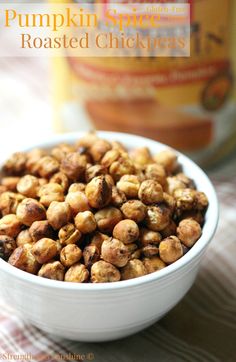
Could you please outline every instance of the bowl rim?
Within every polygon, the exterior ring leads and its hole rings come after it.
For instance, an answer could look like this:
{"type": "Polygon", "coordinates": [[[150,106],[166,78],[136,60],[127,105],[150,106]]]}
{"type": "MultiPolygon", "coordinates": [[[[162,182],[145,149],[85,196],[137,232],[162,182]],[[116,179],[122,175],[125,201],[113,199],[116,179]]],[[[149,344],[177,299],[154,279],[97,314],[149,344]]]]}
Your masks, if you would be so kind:
{"type": "MultiPolygon", "coordinates": [[[[208,191],[209,206],[206,215],[208,215],[204,225],[202,235],[193,247],[182,257],[173,263],[158,271],[133,279],[109,283],[81,283],[63,282],[39,277],[16,268],[12,266],[0,258],[0,269],[22,281],[38,286],[56,289],[86,291],[90,292],[99,291],[105,291],[135,287],[155,281],[164,279],[179,270],[185,267],[201,254],[210,242],[214,235],[217,227],[219,216],[219,205],[216,193],[211,181],[204,171],[191,159],[175,149],[163,143],[147,138],[133,134],[120,132],[102,131],[95,131],[99,136],[108,140],[117,140],[122,142],[126,145],[129,143],[131,138],[136,145],[144,143],[151,149],[157,147],[163,149],[170,148],[178,155],[179,162],[187,167],[192,167],[199,175],[199,179],[208,187],[208,191]]],[[[21,151],[28,151],[33,148],[49,148],[59,143],[67,142],[70,143],[75,141],[88,132],[82,131],[80,132],[74,132],[59,134],[55,134],[45,138],[43,142],[29,144],[25,147],[21,147],[21,151]]]]}

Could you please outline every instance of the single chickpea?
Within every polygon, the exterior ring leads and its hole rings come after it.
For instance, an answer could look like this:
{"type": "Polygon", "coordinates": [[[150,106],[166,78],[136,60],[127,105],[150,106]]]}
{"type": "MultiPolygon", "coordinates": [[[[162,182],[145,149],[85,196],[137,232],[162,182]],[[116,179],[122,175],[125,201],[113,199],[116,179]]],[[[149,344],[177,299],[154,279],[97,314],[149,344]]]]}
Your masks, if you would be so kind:
{"type": "Polygon", "coordinates": [[[140,147],[132,150],[129,154],[134,163],[142,167],[143,167],[150,163],[153,163],[152,154],[151,156],[150,150],[146,147],[140,147]]]}
{"type": "Polygon", "coordinates": [[[17,188],[17,185],[20,179],[20,177],[3,177],[1,181],[1,184],[6,187],[7,190],[10,191],[15,192],[17,188]]]}
{"type": "Polygon", "coordinates": [[[74,181],[79,181],[84,179],[87,161],[86,160],[86,156],[80,154],[76,152],[74,152],[66,155],[66,157],[62,160],[61,164],[60,171],[67,175],[68,178],[74,181]]]}
{"type": "Polygon", "coordinates": [[[44,221],[37,221],[33,222],[29,229],[29,233],[31,237],[33,242],[37,242],[39,240],[43,238],[50,238],[50,239],[54,238],[55,234],[54,236],[55,233],[52,227],[47,220],[42,220],[44,221]]]}
{"type": "Polygon", "coordinates": [[[170,212],[168,208],[163,205],[158,205],[160,206],[149,206],[147,209],[147,214],[145,220],[146,226],[151,230],[156,231],[160,231],[167,227],[167,226],[170,222],[170,212]]]}
{"type": "Polygon", "coordinates": [[[118,269],[113,265],[112,264],[101,260],[94,263],[91,268],[91,279],[92,283],[99,283],[116,282],[120,280],[120,273],[118,269]]]}
{"type": "Polygon", "coordinates": [[[146,275],[147,273],[146,269],[142,261],[137,259],[132,259],[134,260],[129,260],[127,264],[121,269],[121,280],[127,280],[135,278],[146,275]]]}
{"type": "Polygon", "coordinates": [[[51,150],[51,155],[60,162],[65,158],[67,154],[74,152],[74,147],[71,145],[67,145],[69,144],[62,143],[55,147],[51,150]]]}
{"type": "Polygon", "coordinates": [[[94,216],[96,220],[98,229],[103,233],[110,234],[112,233],[113,229],[118,222],[122,220],[122,214],[120,210],[114,207],[108,206],[96,212],[94,216]]]}
{"type": "Polygon", "coordinates": [[[169,195],[174,195],[175,191],[179,189],[186,189],[187,187],[185,183],[180,179],[179,179],[175,176],[170,176],[166,179],[167,181],[166,190],[169,195]]]}
{"type": "Polygon", "coordinates": [[[45,278],[55,280],[62,281],[64,280],[65,270],[64,266],[58,261],[53,261],[42,265],[42,266],[38,272],[38,276],[45,278]]]}
{"type": "Polygon", "coordinates": [[[141,185],[138,194],[139,199],[145,204],[152,204],[157,203],[163,201],[163,190],[161,185],[157,182],[153,180],[146,180],[141,183],[141,185]]]}
{"type": "Polygon", "coordinates": [[[98,231],[96,231],[93,235],[90,242],[90,245],[95,245],[97,247],[99,251],[99,255],[100,255],[101,249],[102,244],[104,240],[106,240],[110,238],[109,236],[98,231]]]}
{"type": "Polygon", "coordinates": [[[112,189],[111,205],[112,205],[116,207],[121,207],[121,205],[125,203],[127,200],[125,193],[117,188],[116,186],[113,186],[112,189]]]}
{"type": "Polygon", "coordinates": [[[204,192],[197,191],[195,192],[196,208],[197,210],[204,211],[207,209],[208,205],[208,199],[204,192]]]}
{"type": "Polygon", "coordinates": [[[140,237],[139,239],[142,246],[146,246],[151,244],[158,245],[159,245],[160,242],[162,238],[160,233],[159,232],[150,230],[146,228],[141,228],[140,231],[140,237]]]}
{"type": "Polygon", "coordinates": [[[38,161],[45,156],[46,156],[46,151],[42,149],[36,148],[28,152],[27,155],[26,168],[27,172],[33,175],[38,175],[38,167],[39,169],[38,161]]]}
{"type": "Polygon", "coordinates": [[[195,220],[191,219],[183,219],[179,224],[177,230],[177,235],[180,240],[184,245],[188,247],[192,247],[195,243],[200,237],[202,232],[201,227],[195,220]]]}
{"type": "Polygon", "coordinates": [[[147,245],[142,248],[142,253],[144,257],[150,257],[157,256],[159,252],[159,248],[155,245],[152,244],[148,245],[147,245]]]}
{"type": "Polygon", "coordinates": [[[19,176],[23,174],[25,170],[26,166],[27,156],[25,153],[21,152],[17,152],[13,154],[12,154],[10,158],[7,160],[3,166],[3,171],[7,174],[13,175],[15,176],[19,176]]]}
{"type": "Polygon", "coordinates": [[[110,167],[112,163],[116,161],[120,156],[121,153],[120,152],[118,149],[114,149],[114,148],[112,149],[107,152],[106,153],[103,157],[101,161],[101,165],[103,165],[105,167],[110,167]]]}
{"type": "Polygon", "coordinates": [[[89,203],[92,207],[100,209],[101,208],[105,206],[110,202],[112,195],[112,184],[108,183],[105,177],[106,176],[98,176],[94,178],[86,185],[85,193],[87,197],[89,203]]]}
{"type": "Polygon", "coordinates": [[[125,175],[120,178],[116,185],[117,189],[124,192],[127,198],[136,198],[138,195],[140,184],[138,177],[135,175],[125,175]]]}
{"type": "Polygon", "coordinates": [[[196,204],[196,191],[192,189],[186,188],[184,189],[179,189],[175,190],[174,195],[176,202],[176,208],[182,211],[194,209],[196,204]]]}
{"type": "Polygon", "coordinates": [[[69,187],[69,180],[67,176],[62,172],[57,172],[50,178],[49,182],[54,184],[59,184],[62,188],[64,193],[67,192],[67,191],[69,187]]]}
{"type": "Polygon", "coordinates": [[[177,227],[175,222],[171,219],[170,218],[170,223],[163,229],[161,230],[161,234],[163,238],[166,238],[172,235],[176,235],[176,231],[177,227]]]}
{"type": "Polygon", "coordinates": [[[1,212],[3,216],[10,214],[15,214],[18,206],[24,198],[24,196],[12,192],[6,191],[0,195],[0,212],[1,212]]]}
{"type": "Polygon", "coordinates": [[[49,238],[43,238],[39,240],[32,246],[32,252],[34,256],[38,263],[43,264],[48,262],[58,254],[58,247],[57,242],[49,238]]]}
{"type": "Polygon", "coordinates": [[[63,246],[76,243],[80,240],[81,236],[81,232],[78,230],[76,228],[73,223],[69,223],[65,225],[59,230],[58,237],[59,237],[59,241],[63,246]]]}
{"type": "Polygon", "coordinates": [[[65,225],[70,221],[71,217],[71,212],[69,204],[66,202],[61,202],[53,201],[50,205],[46,213],[49,224],[56,230],[60,229],[61,227],[65,225]]]}
{"type": "Polygon", "coordinates": [[[121,206],[121,210],[125,217],[125,218],[130,219],[138,223],[144,220],[146,213],[147,208],[146,207],[141,201],[137,200],[129,200],[121,206]]]}
{"type": "Polygon", "coordinates": [[[41,203],[36,200],[32,198],[25,198],[18,206],[16,212],[16,214],[18,218],[22,223],[23,224],[27,226],[31,226],[31,225],[34,221],[38,221],[42,220],[46,218],[46,212],[44,207],[41,203]]]}
{"type": "Polygon", "coordinates": [[[37,177],[30,175],[26,175],[22,177],[17,184],[17,191],[21,194],[29,198],[36,198],[37,196],[38,191],[39,187],[39,180],[37,177]]]}
{"type": "Polygon", "coordinates": [[[80,191],[75,191],[77,192],[72,192],[68,193],[65,199],[66,201],[70,206],[73,217],[74,216],[78,214],[78,212],[89,211],[90,209],[87,196],[84,193],[80,191]]]}
{"type": "Polygon", "coordinates": [[[45,156],[38,160],[38,169],[37,170],[39,175],[43,178],[47,178],[53,177],[51,176],[59,171],[59,162],[53,157],[49,156],[45,156]]]}
{"type": "Polygon", "coordinates": [[[57,201],[59,202],[64,201],[64,195],[62,186],[56,183],[49,183],[45,185],[44,185],[39,188],[38,195],[40,199],[39,201],[46,207],[50,207],[49,206],[53,201],[57,201]]]}
{"type": "Polygon", "coordinates": [[[85,175],[85,179],[88,184],[93,178],[101,175],[105,175],[107,173],[107,169],[104,167],[100,165],[96,164],[97,165],[90,165],[87,169],[86,167],[85,175]]]}
{"type": "Polygon", "coordinates": [[[83,147],[88,148],[90,147],[99,139],[96,133],[94,132],[90,132],[88,133],[77,141],[76,143],[76,147],[83,147]]]}
{"type": "Polygon", "coordinates": [[[177,156],[171,149],[161,150],[158,154],[157,153],[154,157],[155,162],[163,166],[167,174],[170,174],[174,172],[177,168],[178,167],[177,156]]]}
{"type": "Polygon", "coordinates": [[[166,267],[166,264],[157,256],[156,256],[149,258],[145,258],[143,259],[143,263],[148,274],[152,273],[156,271],[158,271],[166,267]]]}
{"type": "Polygon", "coordinates": [[[16,239],[16,243],[18,247],[23,245],[26,244],[30,244],[34,242],[29,232],[29,229],[24,229],[26,230],[22,230],[17,236],[16,239]]]}
{"type": "Polygon", "coordinates": [[[84,263],[87,268],[91,268],[92,265],[100,259],[100,252],[97,246],[95,245],[89,244],[91,245],[86,246],[83,251],[83,257],[84,263]]]}
{"type": "Polygon", "coordinates": [[[111,144],[107,141],[102,139],[98,139],[89,149],[89,152],[92,157],[92,158],[94,162],[98,162],[101,161],[101,160],[108,150],[109,151],[111,148],[111,144]]]}
{"type": "Polygon", "coordinates": [[[166,174],[165,170],[163,166],[155,163],[151,163],[153,164],[148,164],[145,169],[145,175],[146,179],[153,180],[157,182],[163,187],[165,187],[166,183],[166,174]]]}
{"type": "Polygon", "coordinates": [[[113,237],[120,240],[121,241],[125,244],[129,244],[134,242],[138,239],[139,235],[139,230],[138,226],[135,221],[128,219],[124,219],[126,220],[122,220],[118,223],[116,225],[113,230],[113,237]]]}
{"type": "Polygon", "coordinates": [[[65,279],[63,279],[67,282],[71,282],[82,283],[87,281],[89,277],[89,272],[86,268],[85,265],[79,263],[75,263],[77,264],[72,265],[67,271],[65,275],[65,279]]]}
{"type": "Polygon", "coordinates": [[[82,256],[82,252],[80,248],[74,244],[68,244],[61,250],[60,255],[60,260],[62,264],[66,267],[71,267],[73,264],[78,263],[82,256]]]}
{"type": "Polygon", "coordinates": [[[38,271],[40,267],[40,265],[37,261],[32,252],[32,244],[24,244],[24,245],[17,247],[13,252],[10,257],[8,261],[9,264],[17,268],[32,274],[37,274],[38,271]]]}
{"type": "Polygon", "coordinates": [[[6,235],[0,235],[0,258],[1,258],[7,261],[10,256],[12,253],[16,248],[16,243],[14,239],[13,238],[6,235]]]}
{"type": "Polygon", "coordinates": [[[94,214],[90,211],[86,211],[82,212],[79,212],[76,216],[74,220],[76,228],[82,233],[85,234],[93,232],[97,227],[97,223],[94,214]]]}
{"type": "Polygon", "coordinates": [[[117,267],[122,267],[126,265],[129,259],[129,252],[127,248],[124,243],[117,239],[111,238],[109,239],[104,241],[101,248],[101,258],[106,261],[116,266],[117,267]]]}
{"type": "Polygon", "coordinates": [[[83,183],[74,183],[72,184],[71,184],[68,190],[68,194],[71,193],[79,191],[80,192],[85,192],[85,187],[87,186],[83,183]]]}
{"type": "Polygon", "coordinates": [[[10,237],[14,238],[18,235],[21,230],[22,224],[21,222],[15,214],[4,215],[0,220],[0,235],[6,235],[10,237]]]}
{"type": "Polygon", "coordinates": [[[125,175],[131,175],[135,173],[135,169],[134,164],[127,154],[121,154],[123,155],[119,157],[119,159],[112,163],[110,167],[109,168],[109,172],[115,181],[119,181],[122,176],[125,175]]]}
{"type": "Polygon", "coordinates": [[[183,256],[183,251],[181,243],[179,239],[175,236],[171,236],[161,241],[161,243],[159,245],[159,253],[160,257],[165,263],[170,264],[174,262],[183,256]]]}

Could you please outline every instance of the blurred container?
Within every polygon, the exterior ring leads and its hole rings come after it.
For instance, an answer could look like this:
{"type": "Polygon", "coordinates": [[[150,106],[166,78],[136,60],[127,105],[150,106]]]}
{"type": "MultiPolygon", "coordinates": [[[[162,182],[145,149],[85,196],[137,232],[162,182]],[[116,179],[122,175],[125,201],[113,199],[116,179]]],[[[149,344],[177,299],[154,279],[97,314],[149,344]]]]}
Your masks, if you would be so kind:
{"type": "Polygon", "coordinates": [[[191,56],[187,58],[68,58],[55,58],[53,62],[55,105],[55,129],[60,132],[93,128],[106,130],[130,132],[152,138],[179,149],[187,154],[204,166],[214,165],[223,159],[236,148],[236,93],[233,86],[233,76],[236,58],[235,34],[236,18],[236,0],[217,1],[213,0],[189,0],[191,7],[191,56]]]}

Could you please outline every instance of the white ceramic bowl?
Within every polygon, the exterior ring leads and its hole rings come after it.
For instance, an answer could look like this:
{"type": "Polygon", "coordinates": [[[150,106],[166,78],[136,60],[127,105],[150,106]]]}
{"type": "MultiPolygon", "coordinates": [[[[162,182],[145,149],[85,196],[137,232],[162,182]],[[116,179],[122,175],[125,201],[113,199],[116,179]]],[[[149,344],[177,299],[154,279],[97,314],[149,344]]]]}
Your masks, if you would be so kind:
{"type": "MultiPolygon", "coordinates": [[[[106,341],[121,338],[142,330],[155,322],[163,316],[180,301],[192,285],[196,277],[202,257],[215,232],[218,220],[218,203],[214,189],[209,179],[203,171],[188,158],[179,153],[179,161],[185,173],[195,180],[198,189],[204,191],[209,199],[209,207],[206,214],[206,220],[201,237],[188,253],[171,265],[157,272],[135,279],[113,283],[91,284],[81,284],[60,282],[46,279],[26,273],[13,267],[0,259],[0,266],[1,294],[5,301],[19,312],[26,319],[43,330],[65,338],[81,341],[106,341]]],[[[167,147],[155,141],[137,136],[126,134],[110,132],[99,132],[100,136],[108,140],[119,140],[129,148],[147,146],[154,154],[167,147]]],[[[32,146],[48,148],[60,142],[75,142],[83,133],[75,133],[54,136],[50,139],[32,146]]]]}

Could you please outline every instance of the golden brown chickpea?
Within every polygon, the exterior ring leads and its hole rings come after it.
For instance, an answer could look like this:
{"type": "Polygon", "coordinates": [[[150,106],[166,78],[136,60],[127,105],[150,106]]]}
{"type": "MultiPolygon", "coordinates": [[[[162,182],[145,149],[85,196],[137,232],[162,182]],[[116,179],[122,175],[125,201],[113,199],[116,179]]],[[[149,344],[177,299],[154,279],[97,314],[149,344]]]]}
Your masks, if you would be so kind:
{"type": "Polygon", "coordinates": [[[154,163],[150,164],[148,164],[145,169],[145,175],[146,179],[151,179],[161,184],[163,188],[166,184],[166,173],[164,167],[158,164],[154,163]]]}
{"type": "Polygon", "coordinates": [[[26,168],[27,172],[33,175],[38,175],[38,167],[39,169],[38,161],[45,156],[46,156],[46,151],[42,149],[36,148],[37,149],[33,149],[27,153],[27,157],[26,168]]]}
{"type": "Polygon", "coordinates": [[[142,253],[144,257],[150,257],[157,256],[159,252],[159,248],[155,245],[152,244],[148,245],[147,245],[142,248],[142,253]]]}
{"type": "Polygon", "coordinates": [[[26,198],[18,205],[17,209],[16,214],[18,218],[22,223],[23,224],[27,226],[31,226],[31,225],[34,221],[38,221],[42,220],[46,218],[46,212],[44,207],[41,203],[34,199],[30,198],[26,198]]]}
{"type": "Polygon", "coordinates": [[[207,209],[208,205],[208,199],[204,192],[197,191],[195,192],[196,208],[197,210],[204,211],[207,209]]]}
{"type": "Polygon", "coordinates": [[[124,219],[126,220],[122,220],[118,223],[116,225],[113,230],[113,237],[120,240],[121,241],[125,244],[129,244],[132,243],[138,239],[139,235],[139,230],[138,226],[135,221],[128,219],[124,219]]]}
{"type": "Polygon", "coordinates": [[[141,185],[138,194],[139,199],[145,204],[152,204],[157,203],[163,201],[163,190],[161,185],[157,182],[153,180],[146,180],[141,183],[141,185]]]}
{"type": "Polygon", "coordinates": [[[106,153],[103,157],[101,161],[101,164],[105,167],[110,167],[112,163],[116,161],[120,156],[120,151],[118,149],[114,149],[114,148],[112,149],[107,152],[106,153]]]}
{"type": "Polygon", "coordinates": [[[136,198],[138,195],[139,190],[140,186],[139,178],[135,175],[125,175],[120,178],[116,185],[117,189],[124,192],[127,198],[136,198]]]}
{"type": "Polygon", "coordinates": [[[65,158],[68,153],[72,153],[74,151],[74,147],[71,145],[67,145],[69,144],[62,143],[52,149],[51,154],[52,156],[60,162],[61,162],[63,158],[65,158]]]}
{"type": "Polygon", "coordinates": [[[13,252],[10,257],[8,261],[8,263],[17,268],[32,274],[37,274],[38,271],[40,267],[40,265],[35,258],[32,252],[32,244],[24,244],[24,245],[17,247],[13,252]]]}
{"type": "Polygon", "coordinates": [[[77,263],[73,265],[67,270],[67,271],[65,275],[65,279],[63,279],[67,282],[71,282],[82,283],[87,281],[89,277],[89,273],[84,264],[77,263]]]}
{"type": "Polygon", "coordinates": [[[177,174],[176,177],[179,180],[183,183],[185,184],[186,188],[190,188],[195,189],[195,185],[193,180],[186,176],[184,173],[181,172],[177,174]]]}
{"type": "Polygon", "coordinates": [[[83,251],[83,255],[84,263],[87,268],[91,268],[92,264],[93,264],[99,260],[100,258],[100,253],[98,247],[95,245],[89,244],[91,245],[86,246],[83,251]]]}
{"type": "Polygon", "coordinates": [[[103,157],[106,153],[108,151],[111,149],[111,145],[108,141],[101,139],[99,139],[89,148],[89,152],[92,157],[93,161],[95,162],[99,162],[103,157]]]}
{"type": "Polygon", "coordinates": [[[49,179],[47,178],[53,177],[51,176],[59,171],[59,163],[54,157],[48,156],[43,156],[37,163],[38,170],[37,168],[37,170],[40,177],[49,179]]]}
{"type": "Polygon", "coordinates": [[[68,190],[68,193],[71,193],[79,191],[80,192],[85,192],[85,187],[87,186],[83,183],[74,183],[72,184],[71,184],[68,190]]]}
{"type": "Polygon", "coordinates": [[[3,177],[1,181],[1,184],[6,187],[7,190],[10,191],[14,192],[16,191],[17,183],[19,182],[20,178],[21,177],[3,177]]]}
{"type": "Polygon", "coordinates": [[[137,259],[132,259],[134,260],[129,260],[127,264],[121,269],[121,280],[127,280],[135,278],[146,275],[147,273],[146,269],[142,261],[137,259]]]}
{"type": "Polygon", "coordinates": [[[183,219],[179,224],[177,230],[177,235],[180,240],[184,245],[188,247],[192,247],[195,243],[200,237],[202,232],[201,227],[195,220],[191,219],[183,219]]]}
{"type": "Polygon", "coordinates": [[[101,258],[106,261],[116,266],[117,267],[122,267],[126,265],[129,259],[129,251],[125,245],[124,243],[119,240],[114,238],[109,238],[111,239],[104,240],[104,241],[101,248],[101,258]]]}
{"type": "Polygon", "coordinates": [[[177,227],[175,222],[171,219],[170,218],[170,222],[165,228],[161,230],[161,234],[163,238],[164,238],[168,237],[172,235],[176,235],[176,231],[177,227]]]}
{"type": "Polygon", "coordinates": [[[76,228],[82,233],[85,234],[93,232],[97,227],[97,223],[94,214],[90,211],[86,211],[82,212],[79,212],[76,216],[74,220],[76,228]]]}
{"type": "Polygon", "coordinates": [[[37,196],[38,191],[39,187],[39,180],[37,177],[30,175],[26,175],[22,177],[17,184],[17,191],[21,194],[29,198],[36,198],[37,196]]]}
{"type": "Polygon", "coordinates": [[[93,235],[90,242],[90,245],[94,245],[98,248],[99,252],[100,255],[101,249],[101,248],[103,241],[108,239],[110,238],[109,236],[98,231],[96,231],[93,235]]]}
{"type": "Polygon", "coordinates": [[[183,256],[183,251],[181,243],[179,239],[175,236],[171,236],[161,241],[161,243],[159,245],[159,251],[160,257],[165,263],[170,264],[174,262],[183,256]]]}
{"type": "Polygon", "coordinates": [[[74,244],[69,244],[63,248],[60,253],[60,260],[62,264],[66,267],[70,267],[74,264],[78,262],[81,258],[82,256],[82,252],[80,248],[74,244]]]}
{"type": "Polygon", "coordinates": [[[4,215],[0,220],[0,235],[6,235],[10,237],[14,238],[18,235],[21,230],[22,224],[21,222],[15,214],[4,215]]]}
{"type": "Polygon", "coordinates": [[[187,188],[186,184],[180,179],[176,177],[178,176],[170,176],[165,180],[167,180],[166,191],[167,191],[169,195],[174,195],[175,191],[179,189],[185,189],[187,188]]]}
{"type": "Polygon", "coordinates": [[[7,160],[3,166],[3,170],[6,174],[10,174],[12,176],[18,176],[22,175],[25,170],[26,166],[27,157],[25,153],[21,152],[15,152],[17,153],[13,153],[9,159],[7,160]]]}
{"type": "Polygon", "coordinates": [[[101,208],[105,206],[110,202],[112,195],[112,184],[108,183],[105,177],[106,176],[98,176],[94,178],[86,185],[85,193],[87,197],[89,203],[92,207],[97,208],[101,208]]]}
{"type": "Polygon", "coordinates": [[[163,205],[158,205],[160,206],[149,206],[147,209],[147,214],[145,220],[146,226],[151,230],[156,231],[160,231],[167,227],[167,226],[170,222],[170,212],[168,208],[163,205]]]}
{"type": "Polygon", "coordinates": [[[171,149],[161,150],[158,154],[157,153],[154,157],[155,162],[163,166],[167,174],[173,173],[177,168],[178,167],[177,156],[171,149]]]}
{"type": "Polygon", "coordinates": [[[56,256],[58,253],[58,245],[56,241],[49,238],[43,238],[39,240],[32,246],[32,252],[35,258],[38,262],[38,263],[42,264],[46,263],[56,256]]]}
{"type": "Polygon", "coordinates": [[[124,215],[127,219],[130,219],[138,223],[144,220],[146,213],[147,208],[146,207],[141,201],[137,200],[129,200],[121,206],[121,210],[124,215]]]}
{"type": "Polygon", "coordinates": [[[22,195],[7,191],[7,192],[2,193],[0,196],[0,212],[1,212],[3,216],[10,214],[15,214],[18,206],[24,198],[22,195]]]}
{"type": "Polygon", "coordinates": [[[0,235],[0,258],[1,258],[7,261],[10,256],[12,253],[16,248],[16,243],[14,239],[6,235],[0,235]]]}
{"type": "Polygon", "coordinates": [[[115,225],[120,221],[122,220],[122,214],[119,209],[118,209],[114,207],[109,206],[100,210],[95,213],[95,217],[99,231],[103,232],[104,233],[111,234],[115,225]]]}
{"type": "Polygon", "coordinates": [[[80,240],[81,236],[81,235],[80,231],[76,229],[74,225],[71,223],[69,223],[65,225],[59,230],[58,237],[59,235],[59,241],[63,246],[76,243],[80,240]]]}
{"type": "Polygon", "coordinates": [[[60,229],[63,226],[69,222],[71,218],[71,210],[69,204],[66,202],[61,202],[53,201],[50,205],[46,213],[47,217],[47,219],[52,227],[56,230],[60,229]]]}
{"type": "Polygon", "coordinates": [[[159,232],[150,230],[145,228],[141,228],[140,231],[140,237],[139,239],[142,246],[147,246],[145,245],[153,244],[158,245],[160,242],[162,238],[160,233],[159,232]]]}
{"type": "Polygon", "coordinates": [[[153,163],[153,160],[150,151],[147,147],[139,147],[141,148],[136,148],[131,151],[130,152],[129,154],[134,163],[142,167],[143,167],[150,163],[153,163]]]}
{"type": "Polygon", "coordinates": [[[167,205],[166,206],[170,209],[172,215],[173,211],[174,212],[176,204],[174,197],[165,192],[163,194],[163,203],[167,205]]]}
{"type": "Polygon", "coordinates": [[[33,222],[29,229],[29,232],[33,242],[37,242],[39,240],[43,238],[54,238],[54,231],[53,229],[47,220],[42,220],[44,221],[37,221],[33,222]]]}
{"type": "Polygon", "coordinates": [[[49,207],[49,206],[53,201],[57,201],[59,202],[64,201],[64,195],[62,186],[56,183],[49,183],[45,185],[44,185],[39,188],[38,195],[40,199],[41,205],[42,203],[45,207],[49,207]]]}
{"type": "Polygon", "coordinates": [[[143,263],[148,274],[149,274],[162,269],[166,267],[166,264],[157,256],[156,256],[149,258],[145,258],[143,259],[143,263]]]}
{"type": "Polygon", "coordinates": [[[64,193],[68,190],[69,186],[69,180],[67,176],[62,172],[57,172],[50,178],[49,182],[52,183],[59,184],[62,188],[64,193]]]}
{"type": "Polygon", "coordinates": [[[123,154],[118,160],[112,163],[109,169],[109,171],[111,175],[115,181],[119,181],[120,178],[124,175],[130,174],[134,174],[135,172],[135,168],[133,163],[128,157],[127,155],[125,158],[123,154]]]}
{"type": "Polygon", "coordinates": [[[112,149],[116,149],[120,151],[121,152],[126,152],[127,154],[128,150],[127,149],[121,142],[117,141],[111,141],[111,143],[112,149]]]}
{"type": "Polygon", "coordinates": [[[90,147],[99,139],[96,133],[94,132],[89,132],[81,138],[76,142],[76,147],[83,147],[88,148],[90,147]]]}
{"type": "Polygon", "coordinates": [[[28,244],[33,243],[33,240],[29,232],[29,229],[24,229],[26,230],[22,230],[17,236],[16,239],[16,243],[18,247],[24,245],[24,244],[28,244]]]}
{"type": "Polygon", "coordinates": [[[112,189],[111,205],[112,205],[116,207],[121,207],[121,205],[127,201],[127,200],[126,196],[124,192],[120,190],[118,190],[116,186],[113,186],[112,189]]]}
{"type": "Polygon", "coordinates": [[[179,189],[175,190],[174,195],[176,201],[176,205],[177,209],[182,210],[180,211],[190,210],[194,209],[196,204],[196,191],[192,189],[186,188],[184,189],[179,189]]]}
{"type": "Polygon", "coordinates": [[[60,169],[63,173],[67,175],[67,177],[73,181],[79,181],[84,179],[87,161],[85,156],[75,152],[66,155],[66,157],[62,160],[60,169]]]}
{"type": "Polygon", "coordinates": [[[83,192],[79,191],[74,191],[76,192],[69,192],[67,195],[65,199],[66,201],[70,206],[73,217],[74,216],[79,212],[88,211],[90,210],[90,208],[87,197],[83,192]]]}
{"type": "Polygon", "coordinates": [[[86,168],[85,175],[85,179],[87,183],[91,181],[93,178],[98,176],[107,174],[107,169],[104,167],[100,165],[96,164],[97,165],[90,165],[90,166],[86,168]]]}
{"type": "Polygon", "coordinates": [[[43,264],[38,273],[38,276],[45,278],[55,280],[62,281],[64,280],[65,270],[64,266],[58,261],[53,261],[45,264],[43,264]]]}
{"type": "Polygon", "coordinates": [[[94,283],[99,283],[116,282],[120,280],[120,273],[118,269],[113,265],[112,264],[101,260],[94,263],[91,268],[91,282],[94,283]]]}

